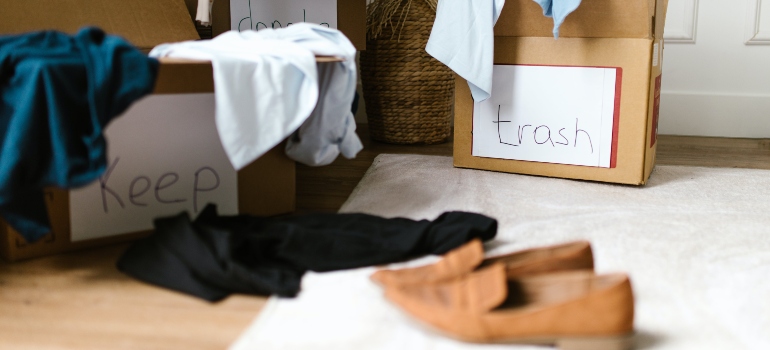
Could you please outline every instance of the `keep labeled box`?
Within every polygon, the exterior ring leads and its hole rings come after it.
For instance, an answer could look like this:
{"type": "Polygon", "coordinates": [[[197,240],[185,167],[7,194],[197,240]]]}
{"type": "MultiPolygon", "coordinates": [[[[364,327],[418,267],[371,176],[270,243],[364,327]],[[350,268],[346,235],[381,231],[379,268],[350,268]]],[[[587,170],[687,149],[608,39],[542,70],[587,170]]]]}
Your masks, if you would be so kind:
{"type": "MultiPolygon", "coordinates": [[[[45,196],[52,232],[35,243],[28,243],[15,231],[0,220],[0,255],[7,260],[14,261],[132,240],[152,233],[152,218],[176,214],[186,210],[194,217],[207,203],[216,203],[221,214],[242,213],[267,216],[293,212],[296,205],[295,162],[287,157],[281,144],[238,172],[232,169],[219,141],[214,122],[214,85],[211,63],[169,59],[162,59],[154,93],[137,102],[123,115],[115,119],[105,131],[108,142],[108,169],[101,178],[85,188],[73,190],[48,189],[45,196]]],[[[45,0],[26,0],[11,3],[0,12],[0,33],[13,34],[46,29],[53,29],[71,33],[86,25],[98,26],[108,33],[122,36],[144,52],[161,43],[199,39],[183,0],[124,0],[105,6],[101,0],[73,0],[65,3],[45,0]]]]}
{"type": "Polygon", "coordinates": [[[586,1],[562,23],[558,40],[553,37],[553,20],[543,16],[541,7],[531,0],[508,0],[495,27],[494,79],[492,96],[484,102],[475,103],[465,80],[458,76],[456,80],[454,166],[459,167],[554,177],[640,185],[648,180],[654,166],[655,160],[663,51],[663,37],[667,0],[604,0],[586,1]]]}

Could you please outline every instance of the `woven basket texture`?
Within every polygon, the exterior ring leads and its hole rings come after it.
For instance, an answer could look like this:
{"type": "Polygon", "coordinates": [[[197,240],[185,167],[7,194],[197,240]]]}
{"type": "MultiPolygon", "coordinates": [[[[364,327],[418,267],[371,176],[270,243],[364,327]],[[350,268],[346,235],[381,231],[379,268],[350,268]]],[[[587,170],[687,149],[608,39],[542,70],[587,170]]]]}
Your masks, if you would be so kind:
{"type": "Polygon", "coordinates": [[[451,70],[424,51],[435,19],[435,12],[424,0],[402,0],[402,4],[408,11],[400,11],[375,39],[368,35],[367,49],[361,52],[361,73],[366,109],[371,137],[376,140],[389,143],[404,144],[433,144],[447,141],[450,135],[454,93],[454,78],[451,70]]]}

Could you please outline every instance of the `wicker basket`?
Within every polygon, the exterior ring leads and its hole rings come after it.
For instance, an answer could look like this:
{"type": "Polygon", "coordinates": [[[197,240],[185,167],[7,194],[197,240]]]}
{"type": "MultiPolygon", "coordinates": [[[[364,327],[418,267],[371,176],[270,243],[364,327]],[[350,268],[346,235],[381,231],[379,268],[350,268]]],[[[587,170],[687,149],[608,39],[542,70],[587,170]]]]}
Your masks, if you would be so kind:
{"type": "MultiPolygon", "coordinates": [[[[428,144],[445,142],[449,137],[451,130],[450,126],[453,110],[454,78],[451,70],[424,51],[431,31],[435,16],[435,0],[412,0],[396,0],[398,9],[392,19],[373,33],[371,4],[367,22],[367,49],[361,52],[361,75],[371,137],[376,140],[390,143],[405,144],[423,143],[428,144]]],[[[375,0],[377,2],[394,0],[375,0]]]]}

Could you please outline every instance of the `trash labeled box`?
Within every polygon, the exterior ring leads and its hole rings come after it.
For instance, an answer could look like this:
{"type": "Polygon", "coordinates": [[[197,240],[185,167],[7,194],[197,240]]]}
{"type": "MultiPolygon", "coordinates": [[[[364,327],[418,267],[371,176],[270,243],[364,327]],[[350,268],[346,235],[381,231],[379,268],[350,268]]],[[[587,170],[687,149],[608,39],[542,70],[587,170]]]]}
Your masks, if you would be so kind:
{"type": "Polygon", "coordinates": [[[663,37],[667,0],[601,0],[585,1],[562,23],[558,40],[553,38],[553,20],[543,16],[541,6],[530,0],[508,0],[495,27],[495,43],[493,88],[491,98],[475,104],[465,79],[456,76],[454,165],[458,167],[565,178],[639,185],[646,183],[654,166],[655,158],[663,50],[663,37]]]}
{"type": "MultiPolygon", "coordinates": [[[[154,218],[173,215],[186,211],[194,218],[208,203],[216,204],[220,214],[227,215],[242,213],[257,215],[274,215],[292,212],[295,208],[295,162],[287,157],[281,144],[237,173],[231,165],[220,142],[214,119],[215,104],[213,75],[211,63],[163,59],[160,66],[154,92],[133,104],[123,115],[114,119],[105,130],[108,147],[108,168],[98,180],[85,187],[71,190],[48,189],[45,196],[52,232],[38,241],[29,243],[5,223],[0,222],[0,252],[5,259],[12,261],[135,239],[151,233],[154,218]]],[[[108,6],[91,6],[102,2],[85,0],[67,2],[66,6],[43,0],[25,0],[3,10],[0,16],[0,33],[21,33],[34,30],[53,29],[73,33],[86,24],[99,26],[108,33],[122,36],[140,49],[147,51],[159,43],[197,39],[197,34],[183,0],[129,0],[112,3],[108,6]],[[43,13],[34,9],[44,6],[50,10],[43,13]]]]}
{"type": "MultiPolygon", "coordinates": [[[[259,30],[269,28],[282,28],[295,23],[305,22],[318,24],[340,30],[353,44],[359,50],[364,50],[366,46],[366,0],[215,0],[211,7],[211,34],[215,36],[230,30],[259,30]]],[[[199,0],[185,0],[189,11],[194,19],[198,10],[199,0]]]]}

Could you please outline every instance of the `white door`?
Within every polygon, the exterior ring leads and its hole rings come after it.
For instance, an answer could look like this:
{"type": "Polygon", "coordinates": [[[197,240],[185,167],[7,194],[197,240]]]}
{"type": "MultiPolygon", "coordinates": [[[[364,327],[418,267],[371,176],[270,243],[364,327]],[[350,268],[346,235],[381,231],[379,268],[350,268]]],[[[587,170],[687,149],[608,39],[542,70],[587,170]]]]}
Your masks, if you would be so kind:
{"type": "Polygon", "coordinates": [[[663,69],[661,111],[659,130],[660,134],[761,138],[770,137],[770,0],[670,0],[665,29],[665,45],[663,69]]]}

